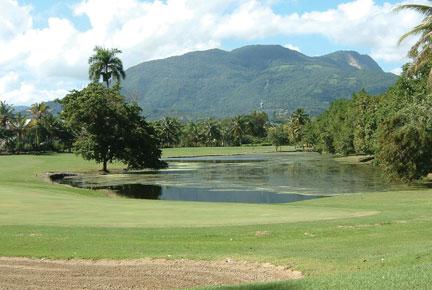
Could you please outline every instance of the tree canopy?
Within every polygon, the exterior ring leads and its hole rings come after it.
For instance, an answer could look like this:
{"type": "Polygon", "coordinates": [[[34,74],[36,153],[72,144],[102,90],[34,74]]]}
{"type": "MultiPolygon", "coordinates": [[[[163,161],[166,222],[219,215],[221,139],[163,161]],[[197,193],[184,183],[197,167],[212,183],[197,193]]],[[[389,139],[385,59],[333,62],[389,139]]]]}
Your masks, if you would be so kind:
{"type": "Polygon", "coordinates": [[[108,49],[101,47],[97,46],[94,48],[95,54],[89,58],[89,78],[94,82],[98,82],[102,78],[103,82],[105,83],[107,88],[110,86],[110,81],[113,79],[118,83],[126,77],[122,62],[117,56],[122,51],[118,49],[108,49]]]}
{"type": "Polygon", "coordinates": [[[73,145],[74,151],[86,159],[95,161],[103,164],[102,171],[108,171],[108,162],[119,161],[126,163],[129,169],[141,169],[147,167],[158,168],[165,164],[160,160],[161,152],[154,130],[140,114],[141,110],[136,104],[128,104],[120,94],[118,85],[109,89],[95,82],[80,91],[73,91],[62,100],[63,108],[62,116],[75,133],[76,139],[73,145]]]}
{"type": "MultiPolygon", "coordinates": [[[[423,20],[419,24],[409,31],[400,37],[399,42],[400,43],[406,39],[411,36],[421,35],[417,41],[410,50],[408,55],[414,60],[410,65],[409,72],[416,73],[422,68],[430,63],[432,58],[432,6],[425,4],[404,4],[397,7],[395,11],[408,10],[413,10],[423,15],[424,16],[423,20]]],[[[432,70],[430,70],[427,82],[429,88],[432,88],[432,70]]]]}

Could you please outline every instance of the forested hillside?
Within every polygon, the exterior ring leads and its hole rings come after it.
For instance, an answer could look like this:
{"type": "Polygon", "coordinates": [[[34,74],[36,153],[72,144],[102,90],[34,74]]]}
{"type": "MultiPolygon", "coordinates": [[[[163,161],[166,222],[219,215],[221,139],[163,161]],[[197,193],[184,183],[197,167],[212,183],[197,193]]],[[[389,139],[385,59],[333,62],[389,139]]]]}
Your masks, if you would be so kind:
{"type": "Polygon", "coordinates": [[[366,55],[361,55],[353,51],[342,51],[319,57],[310,57],[282,46],[256,45],[239,48],[229,52],[217,49],[189,53],[184,55],[142,63],[126,70],[127,77],[123,84],[123,92],[129,99],[136,100],[150,119],[158,119],[165,116],[179,117],[187,119],[193,119],[205,117],[222,117],[243,114],[259,109],[262,103],[264,109],[271,117],[273,113],[290,112],[302,106],[307,113],[316,114],[322,112],[335,99],[350,98],[353,93],[363,88],[370,94],[382,93],[397,80],[397,76],[383,71],[373,59],[366,55]]]}

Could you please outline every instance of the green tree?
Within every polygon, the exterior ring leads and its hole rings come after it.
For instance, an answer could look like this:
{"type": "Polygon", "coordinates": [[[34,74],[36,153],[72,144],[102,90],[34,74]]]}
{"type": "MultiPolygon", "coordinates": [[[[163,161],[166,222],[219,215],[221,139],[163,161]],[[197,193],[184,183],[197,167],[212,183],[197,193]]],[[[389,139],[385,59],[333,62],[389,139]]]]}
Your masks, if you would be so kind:
{"type": "Polygon", "coordinates": [[[244,120],[242,116],[237,116],[232,119],[230,131],[231,136],[233,137],[237,144],[241,146],[242,145],[242,141],[245,129],[245,124],[244,120]]]}
{"type": "Polygon", "coordinates": [[[29,110],[30,113],[32,118],[32,126],[35,131],[35,142],[36,148],[39,148],[41,144],[41,134],[42,126],[41,121],[43,117],[47,115],[49,111],[49,107],[46,103],[42,102],[43,103],[37,103],[33,104],[29,110]]]}
{"type": "Polygon", "coordinates": [[[258,138],[265,138],[267,135],[266,126],[268,122],[268,115],[264,112],[259,111],[255,111],[250,114],[245,116],[244,117],[246,125],[246,129],[247,129],[245,133],[258,138]]]}
{"type": "Polygon", "coordinates": [[[404,108],[394,114],[384,121],[380,129],[379,140],[378,160],[385,170],[388,175],[407,181],[418,179],[432,172],[432,95],[420,96],[418,102],[406,104],[404,108]]]}
{"type": "Polygon", "coordinates": [[[24,145],[23,140],[25,135],[32,126],[32,124],[31,120],[21,113],[19,113],[15,115],[15,116],[10,122],[10,126],[13,133],[15,134],[17,143],[16,144],[16,148],[18,152],[22,152],[24,145]]]}
{"type": "Polygon", "coordinates": [[[10,127],[10,122],[14,117],[13,110],[12,106],[8,105],[6,102],[0,101],[0,149],[3,150],[6,146],[8,142],[13,135],[13,134],[10,127]]]}
{"type": "Polygon", "coordinates": [[[208,146],[214,146],[218,145],[220,140],[221,140],[222,135],[220,125],[216,122],[213,120],[209,119],[205,121],[204,121],[202,125],[202,135],[204,143],[208,146]]]}
{"type": "Polygon", "coordinates": [[[108,89],[97,83],[93,83],[80,91],[73,91],[62,100],[63,108],[62,116],[70,127],[76,130],[77,138],[73,146],[75,152],[81,155],[86,159],[95,161],[103,164],[103,171],[108,172],[107,164],[116,160],[124,162],[130,168],[137,169],[147,167],[159,167],[165,164],[159,160],[162,151],[158,148],[158,141],[153,130],[140,114],[140,108],[136,105],[130,105],[124,102],[124,98],[120,94],[118,85],[108,89]]]}
{"type": "Polygon", "coordinates": [[[290,117],[288,123],[289,134],[290,138],[295,145],[296,145],[302,142],[304,138],[304,129],[306,125],[310,122],[310,118],[308,114],[306,114],[303,108],[299,108],[293,112],[290,117]]]}
{"type": "Polygon", "coordinates": [[[180,142],[181,137],[182,133],[182,125],[178,119],[169,117],[165,117],[165,118],[161,120],[154,123],[160,142],[163,147],[172,147],[177,146],[180,142]]]}
{"type": "Polygon", "coordinates": [[[359,154],[372,154],[375,152],[376,142],[376,134],[378,126],[378,112],[380,101],[383,98],[376,96],[370,96],[363,90],[353,95],[351,106],[351,111],[353,116],[354,134],[354,138],[353,143],[355,152],[359,154]]]}
{"type": "Polygon", "coordinates": [[[202,139],[201,133],[198,126],[195,122],[191,121],[186,124],[186,125],[183,130],[183,142],[182,140],[183,146],[190,147],[200,146],[199,145],[202,139]]]}
{"type": "Polygon", "coordinates": [[[99,82],[102,76],[103,83],[105,82],[107,89],[110,85],[110,80],[113,79],[118,83],[126,77],[122,62],[117,56],[122,51],[118,49],[108,49],[96,46],[94,49],[95,54],[89,58],[89,78],[94,82],[99,82]]]}
{"type": "MultiPolygon", "coordinates": [[[[416,26],[408,32],[401,36],[399,43],[403,42],[407,38],[410,36],[420,35],[420,37],[410,50],[408,55],[414,60],[410,66],[410,72],[415,73],[431,62],[432,58],[432,6],[424,4],[405,4],[397,7],[395,11],[408,10],[413,10],[423,15],[424,17],[420,24],[416,26]]],[[[427,81],[429,89],[432,87],[432,70],[430,70],[429,75],[427,81]]]]}
{"type": "Polygon", "coordinates": [[[353,118],[351,110],[351,100],[337,100],[331,104],[329,108],[322,114],[318,117],[315,126],[317,143],[315,146],[319,152],[336,153],[346,155],[354,152],[353,118]]]}
{"type": "Polygon", "coordinates": [[[275,150],[278,151],[279,148],[283,145],[289,144],[289,140],[287,132],[285,132],[283,126],[273,126],[268,129],[268,138],[271,143],[275,146],[275,150]]]}
{"type": "Polygon", "coordinates": [[[13,117],[13,108],[5,102],[4,101],[0,101],[0,126],[5,129],[6,129],[7,126],[9,122],[13,117]]]}

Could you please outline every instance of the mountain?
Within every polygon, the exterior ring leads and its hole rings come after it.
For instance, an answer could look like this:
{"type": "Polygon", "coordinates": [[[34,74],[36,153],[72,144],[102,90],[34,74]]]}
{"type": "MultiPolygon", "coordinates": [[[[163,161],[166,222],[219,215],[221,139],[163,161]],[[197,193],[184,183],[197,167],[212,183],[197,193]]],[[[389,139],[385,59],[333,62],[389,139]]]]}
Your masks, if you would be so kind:
{"type": "Polygon", "coordinates": [[[350,98],[353,93],[363,88],[371,94],[378,94],[383,92],[396,81],[397,75],[385,73],[371,57],[352,51],[341,51],[318,57],[311,57],[278,45],[252,45],[233,50],[229,52],[218,49],[193,52],[170,58],[145,62],[130,68],[126,71],[127,77],[123,83],[123,92],[129,99],[137,101],[151,120],[167,116],[176,116],[188,119],[229,116],[250,112],[259,109],[262,102],[263,109],[269,113],[286,111],[290,112],[301,106],[310,114],[317,114],[324,110],[333,100],[341,98],[350,98]]]}
{"type": "MultiPolygon", "coordinates": [[[[62,105],[56,100],[52,101],[47,101],[46,104],[48,105],[49,109],[49,111],[55,115],[59,115],[62,110],[62,105]]],[[[22,113],[22,114],[30,116],[30,112],[29,111],[31,107],[32,106],[13,106],[14,111],[17,113],[22,113]]]]}

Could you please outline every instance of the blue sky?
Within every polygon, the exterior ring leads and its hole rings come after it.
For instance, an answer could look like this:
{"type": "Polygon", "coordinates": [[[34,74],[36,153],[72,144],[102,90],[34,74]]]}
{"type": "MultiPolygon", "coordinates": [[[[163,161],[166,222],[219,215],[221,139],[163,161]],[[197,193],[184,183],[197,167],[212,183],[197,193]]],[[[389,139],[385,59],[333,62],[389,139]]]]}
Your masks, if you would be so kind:
{"type": "Polygon", "coordinates": [[[217,48],[229,50],[249,44],[280,44],[313,56],[326,54],[338,50],[352,50],[371,55],[385,71],[399,72],[402,64],[408,61],[406,52],[415,39],[411,39],[401,46],[396,45],[398,37],[422,19],[418,14],[406,12],[398,15],[391,10],[403,0],[390,0],[261,0],[158,0],[68,0],[64,1],[44,0],[1,0],[0,5],[0,48],[2,52],[0,59],[0,99],[17,104],[27,104],[38,101],[62,97],[68,90],[85,86],[87,82],[87,59],[95,45],[119,48],[123,50],[122,58],[127,67],[149,60],[182,54],[190,51],[217,48]]]}
{"type": "MultiPolygon", "coordinates": [[[[222,48],[229,50],[245,45],[259,42],[263,44],[280,44],[284,45],[288,42],[297,47],[302,48],[302,52],[309,55],[320,55],[332,52],[336,50],[356,50],[363,53],[368,53],[368,47],[354,47],[333,42],[319,35],[310,35],[306,36],[293,36],[289,37],[283,36],[266,37],[252,41],[239,40],[239,39],[226,40],[222,42],[222,48]]],[[[79,30],[83,31],[92,28],[87,17],[74,15],[73,7],[81,1],[71,0],[62,1],[48,0],[20,0],[19,3],[23,5],[31,5],[34,10],[34,26],[42,29],[47,26],[49,17],[64,17],[71,20],[79,30]]],[[[331,0],[327,1],[311,0],[286,0],[284,1],[274,1],[275,3],[271,5],[275,13],[283,15],[316,11],[323,11],[336,8],[340,4],[350,2],[346,0],[331,0]]],[[[398,65],[398,61],[389,63],[382,63],[383,68],[387,70],[395,69],[398,65]]],[[[396,0],[378,0],[374,2],[379,5],[386,3],[395,4],[401,2],[396,0]]]]}

